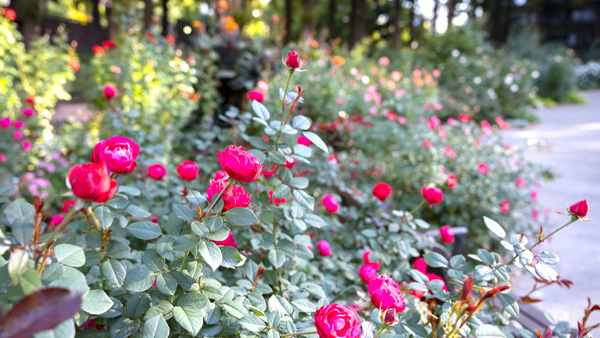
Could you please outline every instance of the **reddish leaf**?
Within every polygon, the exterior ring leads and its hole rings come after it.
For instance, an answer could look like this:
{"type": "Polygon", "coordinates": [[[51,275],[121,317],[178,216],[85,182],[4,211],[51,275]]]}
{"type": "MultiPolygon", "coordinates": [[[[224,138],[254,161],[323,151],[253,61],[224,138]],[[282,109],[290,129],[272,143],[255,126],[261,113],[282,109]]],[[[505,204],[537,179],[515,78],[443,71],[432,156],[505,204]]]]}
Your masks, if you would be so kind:
{"type": "Polygon", "coordinates": [[[80,311],[82,302],[82,294],[71,290],[60,288],[48,288],[37,291],[22,299],[16,304],[12,308],[5,317],[3,325],[4,329],[2,338],[28,338],[39,332],[53,329],[62,322],[72,317],[80,311]]]}
{"type": "Polygon", "coordinates": [[[543,338],[541,332],[537,330],[535,331],[536,337],[537,338],[543,338]]]}
{"type": "Polygon", "coordinates": [[[528,296],[525,296],[521,298],[521,300],[522,302],[527,304],[536,303],[541,301],[541,299],[538,299],[532,298],[528,296]]]}
{"type": "Polygon", "coordinates": [[[548,327],[544,336],[544,338],[552,338],[552,330],[549,328],[548,327]]]}

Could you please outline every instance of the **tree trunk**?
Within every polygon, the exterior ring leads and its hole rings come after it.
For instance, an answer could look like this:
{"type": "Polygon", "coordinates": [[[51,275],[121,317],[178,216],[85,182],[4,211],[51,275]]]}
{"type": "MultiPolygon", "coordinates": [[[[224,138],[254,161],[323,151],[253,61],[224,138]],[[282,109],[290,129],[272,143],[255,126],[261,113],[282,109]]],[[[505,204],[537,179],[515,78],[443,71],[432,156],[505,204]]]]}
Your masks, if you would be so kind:
{"type": "Polygon", "coordinates": [[[337,37],[336,30],[335,20],[336,8],[336,0],[329,0],[328,21],[329,39],[332,40],[336,38],[337,37]]]}
{"type": "Polygon", "coordinates": [[[144,0],[144,30],[148,30],[150,29],[152,25],[153,13],[153,5],[152,0],[144,0]]]}
{"type": "Polygon", "coordinates": [[[414,8],[416,3],[415,0],[410,0],[411,4],[409,15],[409,28],[410,42],[412,43],[414,40],[415,36],[414,25],[415,14],[415,10],[414,8]]]}
{"type": "Polygon", "coordinates": [[[399,46],[400,34],[400,24],[399,26],[400,19],[402,12],[402,1],[400,0],[394,0],[394,5],[391,24],[393,28],[392,39],[392,48],[393,50],[397,50],[399,46]]]}
{"type": "Polygon", "coordinates": [[[312,10],[313,4],[313,0],[306,0],[302,1],[302,27],[301,31],[302,31],[303,38],[310,34],[313,29],[314,24],[315,20],[314,21],[312,10]]]}
{"type": "Polygon", "coordinates": [[[292,0],[285,0],[285,29],[284,44],[289,44],[292,40],[291,32],[292,28],[292,0]]]}
{"type": "Polygon", "coordinates": [[[506,42],[509,34],[510,33],[510,29],[512,22],[511,18],[512,10],[512,1],[506,1],[505,5],[504,6],[504,14],[503,16],[505,21],[504,24],[503,35],[501,39],[502,42],[506,42]]]}
{"type": "Polygon", "coordinates": [[[92,0],[91,3],[92,7],[92,11],[93,25],[99,27],[100,25],[100,19],[99,4],[99,0],[92,0]]]}
{"type": "Polygon", "coordinates": [[[433,34],[436,34],[436,27],[438,16],[439,4],[439,0],[434,0],[433,16],[432,27],[433,34]]]}
{"type": "Polygon", "coordinates": [[[164,36],[168,35],[168,31],[169,29],[168,24],[169,26],[168,19],[168,0],[162,0],[162,7],[163,11],[162,16],[162,35],[164,36]]]}
{"type": "Polygon", "coordinates": [[[356,43],[363,37],[365,28],[366,4],[366,0],[352,0],[352,4],[350,22],[350,27],[349,48],[353,48],[356,43]]]}
{"type": "MultiPolygon", "coordinates": [[[[452,22],[454,18],[455,14],[456,0],[448,0],[447,5],[448,13],[447,17],[448,25],[448,29],[449,31],[452,26],[452,22]]],[[[499,1],[501,0],[497,0],[499,1]]]]}

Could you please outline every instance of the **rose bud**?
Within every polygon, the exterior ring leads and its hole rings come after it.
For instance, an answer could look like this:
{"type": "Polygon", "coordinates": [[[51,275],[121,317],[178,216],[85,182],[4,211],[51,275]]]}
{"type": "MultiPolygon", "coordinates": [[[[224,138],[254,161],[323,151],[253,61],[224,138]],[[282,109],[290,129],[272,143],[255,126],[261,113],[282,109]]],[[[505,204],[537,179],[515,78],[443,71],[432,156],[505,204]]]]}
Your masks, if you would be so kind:
{"type": "Polygon", "coordinates": [[[316,312],[314,322],[319,338],[359,338],[361,335],[361,320],[356,311],[352,308],[344,305],[336,304],[330,304],[320,307],[316,312]]]}
{"type": "Polygon", "coordinates": [[[327,194],[322,198],[322,202],[325,207],[326,210],[331,213],[336,213],[339,209],[339,204],[336,198],[331,194],[327,194]]]}
{"type": "Polygon", "coordinates": [[[68,201],[64,201],[63,206],[61,210],[62,213],[67,213],[69,212],[69,208],[75,206],[75,201],[73,200],[66,200],[68,201]]]}
{"type": "Polygon", "coordinates": [[[76,165],[70,169],[68,176],[69,182],[73,191],[74,195],[82,199],[100,203],[106,202],[113,197],[118,187],[117,180],[111,180],[105,162],[99,162],[97,163],[89,163],[81,165],[76,165]]]}
{"type": "Polygon", "coordinates": [[[324,240],[320,240],[317,244],[317,248],[319,251],[319,255],[322,256],[328,257],[331,256],[331,250],[330,246],[328,242],[324,240]]]}
{"type": "Polygon", "coordinates": [[[166,176],[167,172],[164,166],[160,164],[156,163],[158,164],[153,164],[148,167],[147,170],[147,175],[151,178],[155,180],[161,180],[166,176]]]}
{"type": "Polygon", "coordinates": [[[182,180],[191,181],[197,178],[199,171],[199,169],[197,165],[192,161],[186,161],[182,163],[177,167],[177,172],[182,180]]]}
{"type": "Polygon", "coordinates": [[[424,185],[422,189],[422,195],[424,198],[429,204],[431,206],[435,204],[439,204],[443,199],[443,194],[441,189],[433,187],[428,188],[424,185]]]}
{"type": "Polygon", "coordinates": [[[273,176],[275,172],[276,168],[275,164],[270,166],[268,166],[263,169],[262,174],[265,178],[269,178],[273,176]],[[266,169],[269,168],[270,168],[270,170],[266,169]]]}
{"type": "Polygon", "coordinates": [[[110,100],[117,95],[117,90],[114,85],[110,84],[108,84],[104,86],[104,94],[107,99],[110,100]]]}
{"type": "Polygon", "coordinates": [[[0,154],[0,163],[2,163],[6,162],[7,158],[5,154],[1,153],[0,154]]]}
{"type": "Polygon", "coordinates": [[[298,54],[293,50],[292,51],[288,53],[288,55],[285,61],[286,66],[290,68],[291,69],[296,69],[300,67],[301,61],[301,60],[298,54]]]}
{"type": "Polygon", "coordinates": [[[223,171],[219,170],[215,172],[214,176],[214,180],[220,180],[227,177],[227,173],[223,171]]]}
{"type": "Polygon", "coordinates": [[[457,184],[456,174],[449,174],[448,177],[448,186],[451,190],[455,188],[457,184]]]}
{"type": "Polygon", "coordinates": [[[405,307],[404,298],[401,293],[397,284],[392,278],[384,274],[374,278],[369,282],[368,291],[371,296],[371,301],[376,308],[382,311],[390,309],[394,309],[398,313],[404,311],[405,307]]]}
{"type": "Polygon", "coordinates": [[[380,262],[371,262],[369,257],[373,250],[369,250],[363,253],[363,257],[364,265],[361,265],[358,272],[359,276],[363,282],[368,284],[372,279],[378,276],[377,271],[380,267],[380,262]]]}
{"type": "Polygon", "coordinates": [[[26,102],[31,105],[33,105],[35,103],[35,99],[32,97],[30,96],[26,98],[26,102]]]}
{"type": "Polygon", "coordinates": [[[106,140],[100,141],[95,147],[91,157],[92,162],[105,162],[109,170],[117,174],[124,174],[131,173],[136,168],[137,164],[135,161],[139,154],[140,148],[135,142],[127,138],[120,136],[113,136],[106,140]]]}
{"type": "Polygon", "coordinates": [[[303,136],[299,136],[297,139],[297,143],[306,146],[311,146],[312,144],[312,142],[307,137],[303,136]]]}
{"type": "Polygon", "coordinates": [[[255,100],[261,103],[264,101],[264,94],[261,92],[257,90],[253,90],[249,92],[248,93],[247,95],[249,100],[255,100]]]}
{"type": "Polygon", "coordinates": [[[34,115],[35,113],[35,112],[32,108],[28,107],[26,107],[20,112],[25,116],[30,117],[34,115]]]}
{"type": "Polygon", "coordinates": [[[286,162],[283,166],[289,169],[293,168],[296,162],[296,160],[292,157],[291,156],[291,160],[287,160],[286,158],[286,162]]]}
{"type": "Polygon", "coordinates": [[[395,309],[389,309],[385,311],[382,316],[383,320],[382,321],[386,324],[390,325],[396,322],[398,318],[397,317],[398,314],[397,313],[395,309]]]}
{"type": "Polygon", "coordinates": [[[57,226],[63,221],[64,217],[63,215],[59,214],[57,214],[50,219],[49,223],[55,226],[57,226]]]}
{"type": "Polygon", "coordinates": [[[223,246],[227,246],[235,248],[239,247],[238,246],[233,237],[233,233],[230,231],[228,236],[225,240],[221,241],[213,241],[216,245],[223,246]]]}
{"type": "MultiPolygon", "coordinates": [[[[245,191],[242,186],[230,186],[221,196],[224,202],[223,212],[233,208],[245,208],[249,206],[251,202],[251,195],[245,191]]],[[[223,191],[228,184],[228,180],[221,180],[217,181],[213,180],[210,180],[210,184],[207,188],[207,198],[209,202],[212,202],[213,197],[217,195],[223,191]]]]}
{"type": "Polygon", "coordinates": [[[255,181],[260,175],[263,167],[257,157],[243,148],[230,145],[223,152],[219,151],[218,156],[221,167],[232,179],[245,183],[249,183],[255,181]]]}
{"type": "Polygon", "coordinates": [[[392,194],[392,189],[390,185],[382,182],[378,182],[374,187],[372,192],[373,196],[377,198],[383,202],[384,201],[392,194]]]}
{"type": "Polygon", "coordinates": [[[586,216],[588,211],[588,205],[587,200],[583,200],[574,204],[569,207],[569,212],[573,215],[578,216],[576,217],[582,218],[586,216]]]}
{"type": "Polygon", "coordinates": [[[450,244],[454,242],[454,235],[451,228],[447,225],[444,225],[439,229],[442,241],[442,242],[450,244]]]}

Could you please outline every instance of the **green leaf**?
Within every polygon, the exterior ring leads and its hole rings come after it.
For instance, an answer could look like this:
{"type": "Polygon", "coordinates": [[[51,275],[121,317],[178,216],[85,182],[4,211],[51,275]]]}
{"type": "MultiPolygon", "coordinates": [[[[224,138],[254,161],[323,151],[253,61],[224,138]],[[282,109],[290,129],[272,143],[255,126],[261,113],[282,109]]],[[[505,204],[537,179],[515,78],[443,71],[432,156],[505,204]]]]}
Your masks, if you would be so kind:
{"type": "Polygon", "coordinates": [[[7,267],[10,278],[13,285],[19,285],[22,274],[28,269],[29,255],[23,250],[17,250],[12,252],[7,267]]]}
{"type": "Polygon", "coordinates": [[[171,275],[167,273],[162,273],[157,276],[156,280],[156,284],[160,292],[161,292],[167,295],[173,295],[175,292],[177,288],[177,282],[175,278],[171,275]]]}
{"type": "Polygon", "coordinates": [[[55,254],[58,261],[63,264],[68,266],[79,267],[85,265],[85,255],[83,250],[81,247],[69,244],[60,244],[55,247],[55,254]]]}
{"type": "Polygon", "coordinates": [[[132,196],[140,196],[141,193],[139,189],[135,187],[119,185],[118,190],[118,192],[132,196]]]}
{"type": "Polygon", "coordinates": [[[162,234],[160,227],[156,224],[152,222],[148,221],[142,221],[129,224],[126,229],[130,231],[132,235],[139,239],[145,240],[149,240],[154,239],[158,237],[162,234]]]}
{"type": "Polygon", "coordinates": [[[225,311],[234,317],[238,319],[240,319],[248,314],[247,310],[244,306],[244,305],[234,301],[228,301],[223,303],[223,307],[225,311]]]}
{"type": "Polygon", "coordinates": [[[299,299],[291,302],[293,306],[295,306],[299,311],[310,314],[311,313],[315,312],[317,309],[315,305],[311,302],[305,299],[299,299]]]}
{"type": "Polygon", "coordinates": [[[273,191],[273,197],[276,198],[286,198],[289,194],[291,190],[290,187],[284,184],[279,184],[273,191]]]}
{"type": "Polygon", "coordinates": [[[306,117],[302,115],[296,115],[292,120],[292,126],[297,129],[302,130],[307,130],[310,128],[311,124],[310,120],[306,117]]]}
{"type": "Polygon", "coordinates": [[[17,190],[15,185],[9,185],[11,186],[6,186],[0,187],[0,197],[9,197],[15,194],[17,190]]]}
{"type": "Polygon", "coordinates": [[[131,319],[124,317],[120,317],[115,323],[111,324],[110,329],[110,338],[126,338],[131,336],[134,332],[138,331],[139,323],[131,319]]]}
{"type": "Polygon", "coordinates": [[[75,327],[74,323],[72,319],[67,319],[61,323],[53,329],[41,332],[34,335],[34,338],[75,338],[75,327]]]}
{"type": "Polygon", "coordinates": [[[487,227],[491,232],[500,237],[503,238],[507,235],[504,229],[495,221],[487,217],[483,216],[484,220],[485,223],[487,227]]]}
{"type": "Polygon", "coordinates": [[[256,315],[252,314],[243,317],[239,322],[244,328],[252,332],[257,333],[263,331],[266,327],[265,323],[259,319],[256,315]]]}
{"type": "Polygon", "coordinates": [[[326,153],[329,153],[327,146],[318,135],[312,132],[308,131],[304,131],[303,134],[305,136],[315,145],[320,149],[326,153]]]}
{"type": "Polygon", "coordinates": [[[101,227],[105,230],[109,228],[113,222],[114,218],[114,216],[109,207],[105,206],[98,206],[94,211],[94,213],[101,227]]]}
{"type": "Polygon", "coordinates": [[[475,278],[478,280],[483,281],[487,281],[491,280],[494,276],[493,270],[487,266],[483,265],[477,265],[475,268],[475,278]]]}
{"type": "Polygon", "coordinates": [[[194,212],[194,210],[190,209],[188,206],[179,204],[174,204],[172,208],[173,208],[173,211],[177,217],[185,221],[191,221],[197,216],[194,212]]]}
{"type": "Polygon", "coordinates": [[[207,203],[207,199],[199,192],[194,190],[190,190],[186,198],[192,205],[196,207],[201,206],[207,203]]]}
{"type": "Polygon", "coordinates": [[[256,216],[250,209],[242,208],[233,208],[229,210],[225,213],[227,220],[236,225],[244,226],[248,226],[260,222],[256,216]]]}
{"type": "Polygon", "coordinates": [[[191,229],[193,233],[197,235],[202,237],[206,237],[208,235],[210,231],[205,224],[205,223],[197,221],[193,221],[191,224],[191,229]]]}
{"type": "Polygon", "coordinates": [[[265,150],[269,148],[269,147],[268,143],[261,137],[253,136],[248,138],[249,143],[254,147],[258,149],[265,150]]]}
{"type": "Polygon", "coordinates": [[[308,195],[305,191],[301,190],[293,190],[293,195],[298,203],[302,205],[311,210],[314,210],[314,204],[315,200],[313,196],[308,195]]]}
{"type": "Polygon", "coordinates": [[[151,214],[151,213],[139,206],[130,204],[127,208],[126,211],[131,215],[134,217],[139,218],[146,218],[152,215],[151,214]]]}
{"type": "Polygon", "coordinates": [[[185,252],[190,250],[198,246],[201,239],[200,237],[193,235],[184,235],[176,238],[173,248],[176,250],[185,252]]]}
{"type": "Polygon", "coordinates": [[[442,267],[447,267],[448,263],[447,259],[440,254],[435,252],[429,252],[424,255],[425,260],[428,266],[435,268],[442,267]]]}
{"type": "Polygon", "coordinates": [[[221,251],[215,243],[211,242],[207,242],[201,241],[198,248],[200,254],[211,268],[212,268],[215,272],[220,265],[222,260],[222,255],[221,251]]]}
{"type": "Polygon", "coordinates": [[[222,217],[218,216],[214,216],[207,220],[205,224],[209,231],[216,231],[222,228],[223,224],[223,220],[222,217]]]}
{"type": "Polygon", "coordinates": [[[185,306],[181,307],[179,306],[175,306],[172,311],[175,319],[181,326],[193,336],[194,336],[199,332],[202,327],[203,323],[203,317],[201,312],[196,310],[198,309],[193,306],[185,306]]]}
{"type": "Polygon", "coordinates": [[[24,294],[27,295],[41,288],[42,284],[40,277],[37,271],[33,269],[26,269],[20,279],[20,286],[24,294]]]}
{"type": "Polygon", "coordinates": [[[560,260],[558,256],[556,254],[545,251],[540,252],[536,257],[541,261],[544,263],[548,264],[553,265],[557,264],[560,260]]]}
{"type": "Polygon", "coordinates": [[[506,338],[504,334],[496,327],[492,325],[485,324],[480,326],[476,329],[475,336],[478,338],[506,338]]]}
{"type": "Polygon", "coordinates": [[[221,266],[228,268],[233,268],[238,267],[244,265],[246,257],[242,256],[237,249],[232,247],[226,246],[221,246],[220,249],[222,253],[223,258],[221,264],[221,266]]]}
{"type": "Polygon", "coordinates": [[[284,155],[276,151],[270,151],[269,150],[268,155],[269,160],[275,164],[280,165],[282,165],[286,163],[286,159],[284,155]]]}
{"type": "Polygon", "coordinates": [[[269,251],[268,256],[269,260],[274,267],[277,268],[281,267],[285,262],[286,258],[284,253],[280,250],[275,250],[273,249],[269,251]]]}
{"type": "Polygon", "coordinates": [[[102,265],[102,273],[108,282],[109,282],[117,287],[121,287],[122,286],[126,276],[126,269],[121,262],[114,259],[110,259],[105,261],[102,265]]]}
{"type": "Polygon", "coordinates": [[[154,276],[151,275],[151,271],[143,265],[141,265],[133,271],[129,271],[124,281],[124,288],[132,292],[141,292],[145,291],[151,287],[154,281],[154,276]]]}
{"type": "Polygon", "coordinates": [[[518,304],[510,295],[502,293],[498,295],[502,306],[506,312],[507,312],[514,317],[517,318],[519,317],[519,306],[518,304]]]}
{"type": "Polygon", "coordinates": [[[143,332],[143,338],[168,338],[170,333],[170,329],[163,316],[159,314],[149,319],[144,323],[143,332]]]}
{"type": "Polygon", "coordinates": [[[268,121],[270,117],[270,114],[266,107],[261,103],[253,99],[252,104],[252,108],[255,113],[258,117],[260,119],[264,121],[268,121]]]}
{"type": "Polygon", "coordinates": [[[226,227],[223,227],[217,231],[211,232],[207,237],[212,240],[215,241],[222,241],[226,239],[229,235],[230,231],[230,229],[226,227]]]}
{"type": "Polygon", "coordinates": [[[125,313],[129,317],[135,318],[140,317],[145,314],[150,307],[152,300],[149,294],[145,293],[136,294],[128,300],[125,313]]]}
{"type": "Polygon", "coordinates": [[[303,189],[307,188],[309,184],[309,180],[307,178],[303,177],[294,177],[287,183],[291,186],[298,189],[303,189]]]}
{"type": "Polygon", "coordinates": [[[106,294],[103,290],[92,290],[83,298],[82,309],[86,312],[93,315],[100,315],[104,313],[110,309],[114,303],[106,294]]]}
{"type": "Polygon", "coordinates": [[[34,232],[34,226],[35,208],[30,204],[24,200],[19,198],[6,206],[3,211],[3,214],[5,222],[12,227],[11,233],[17,242],[23,246],[24,246],[30,242],[34,232]]]}

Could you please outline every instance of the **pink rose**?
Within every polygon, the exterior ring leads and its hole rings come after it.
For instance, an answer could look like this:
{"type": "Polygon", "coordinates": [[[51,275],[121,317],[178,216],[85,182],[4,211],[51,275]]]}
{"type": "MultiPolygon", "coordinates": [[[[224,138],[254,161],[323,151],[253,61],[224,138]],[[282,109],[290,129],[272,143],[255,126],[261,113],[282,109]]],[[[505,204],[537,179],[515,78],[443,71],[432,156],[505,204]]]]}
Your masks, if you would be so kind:
{"type": "Polygon", "coordinates": [[[389,65],[390,63],[389,57],[383,56],[379,58],[378,63],[381,66],[385,67],[389,65]]]}
{"type": "Polygon", "coordinates": [[[100,141],[95,147],[91,157],[92,162],[105,162],[109,170],[117,174],[124,174],[131,173],[136,168],[137,164],[135,161],[139,154],[140,148],[135,142],[127,138],[120,136],[114,136],[106,140],[100,141]]]}
{"type": "Polygon", "coordinates": [[[509,124],[504,121],[502,117],[497,117],[496,119],[496,123],[498,124],[500,128],[504,130],[509,128],[509,124]]]}
{"type": "Polygon", "coordinates": [[[447,156],[453,159],[457,158],[456,157],[456,154],[451,147],[448,146],[444,148],[443,151],[447,156]]]}
{"type": "Polygon", "coordinates": [[[216,245],[227,246],[235,248],[239,247],[238,246],[238,244],[234,240],[232,232],[230,231],[228,236],[225,240],[221,241],[213,241],[216,245]]]}
{"type": "Polygon", "coordinates": [[[331,213],[336,213],[339,209],[339,204],[336,198],[331,194],[327,194],[322,198],[322,202],[325,207],[326,210],[331,213]]]}
{"type": "Polygon", "coordinates": [[[443,109],[443,105],[441,103],[437,102],[433,104],[433,106],[435,110],[439,111],[443,109]]]}
{"type": "Polygon", "coordinates": [[[21,145],[22,145],[23,149],[27,151],[31,150],[32,146],[31,142],[26,140],[24,141],[23,141],[21,145]]]}
{"type": "Polygon", "coordinates": [[[286,66],[290,68],[291,69],[296,69],[300,67],[301,61],[301,60],[298,54],[293,50],[292,51],[288,53],[288,55],[285,61],[286,66]]]}
{"type": "Polygon", "coordinates": [[[448,186],[451,190],[455,188],[457,184],[456,174],[449,174],[448,177],[448,186]]]}
{"type": "Polygon", "coordinates": [[[6,162],[7,158],[5,154],[1,153],[0,154],[0,163],[2,163],[6,162]]]}
{"type": "Polygon", "coordinates": [[[110,100],[117,95],[117,90],[115,86],[111,84],[108,84],[104,86],[104,94],[107,99],[110,100]]]}
{"type": "Polygon", "coordinates": [[[97,163],[91,163],[80,165],[76,165],[68,172],[68,179],[74,195],[85,200],[90,200],[97,203],[102,203],[107,201],[113,197],[118,187],[117,181],[110,178],[105,162],[99,162],[97,163]]]}
{"type": "Polygon", "coordinates": [[[63,215],[59,214],[57,214],[50,219],[49,223],[55,226],[57,226],[63,221],[64,217],[63,215]]]}
{"type": "Polygon", "coordinates": [[[427,265],[425,259],[420,257],[420,258],[415,259],[413,263],[415,268],[415,269],[424,274],[426,273],[427,265]]]}
{"type": "Polygon", "coordinates": [[[265,178],[269,178],[273,176],[275,172],[276,168],[275,164],[270,166],[268,166],[263,169],[262,174],[265,178]],[[270,170],[266,169],[269,168],[270,168],[270,170]]]}
{"type": "Polygon", "coordinates": [[[219,170],[215,172],[214,176],[214,180],[220,180],[227,177],[227,173],[223,171],[219,170]]]}
{"type": "Polygon", "coordinates": [[[380,262],[371,262],[369,257],[373,250],[368,250],[363,253],[363,258],[364,264],[360,266],[358,273],[360,277],[363,282],[368,284],[372,279],[378,276],[377,271],[380,267],[380,262]]]}
{"type": "MultiPolygon", "coordinates": [[[[251,195],[245,191],[242,186],[231,186],[222,194],[222,198],[224,202],[223,211],[226,211],[233,208],[245,208],[249,206],[251,202],[251,195]]],[[[217,181],[213,180],[210,180],[210,184],[207,188],[207,198],[209,202],[212,202],[212,197],[220,193],[228,184],[228,180],[221,180],[217,181]]]]}
{"type": "Polygon", "coordinates": [[[523,178],[519,177],[518,177],[515,182],[515,183],[517,187],[521,187],[525,185],[525,180],[523,178]]]}
{"type": "Polygon", "coordinates": [[[539,216],[539,212],[538,212],[537,208],[533,207],[535,208],[532,208],[531,213],[532,211],[532,218],[535,220],[537,220],[539,216]]]}
{"type": "Polygon", "coordinates": [[[501,204],[501,210],[502,214],[508,214],[510,211],[510,203],[509,199],[505,199],[501,204]]]}
{"type": "Polygon", "coordinates": [[[259,160],[254,155],[247,151],[242,147],[237,147],[230,144],[223,152],[219,151],[218,154],[219,162],[223,170],[233,179],[241,182],[248,183],[255,181],[260,175],[263,168],[259,160]]]}
{"type": "Polygon", "coordinates": [[[422,189],[422,195],[427,202],[428,202],[430,206],[432,205],[441,203],[443,199],[443,193],[441,189],[433,187],[428,188],[424,185],[422,189]]]}
{"type": "Polygon", "coordinates": [[[422,147],[429,148],[431,147],[431,141],[427,140],[424,140],[422,144],[424,146],[422,147]]]}
{"type": "Polygon", "coordinates": [[[442,241],[442,242],[450,244],[454,242],[454,235],[452,230],[448,225],[444,225],[439,229],[442,241]]]}
{"type": "Polygon", "coordinates": [[[307,137],[303,136],[299,136],[297,139],[297,143],[300,144],[307,146],[311,146],[312,144],[312,142],[307,137]]]}
{"type": "Polygon", "coordinates": [[[317,248],[319,251],[319,255],[322,256],[328,257],[331,256],[331,250],[330,246],[328,242],[324,240],[320,240],[317,244],[317,248]]]}
{"type": "Polygon", "coordinates": [[[407,121],[405,117],[400,116],[399,118],[398,116],[398,122],[403,125],[406,125],[407,121]]]}
{"type": "Polygon", "coordinates": [[[459,121],[466,123],[470,122],[471,121],[471,117],[469,115],[462,113],[464,114],[460,114],[459,119],[459,121]]]}
{"type": "Polygon", "coordinates": [[[24,127],[24,122],[20,120],[15,120],[13,125],[14,125],[15,128],[20,129],[24,127]]]}
{"type": "Polygon", "coordinates": [[[30,117],[34,115],[35,113],[35,112],[32,108],[28,107],[26,107],[21,111],[24,116],[30,117]]]}
{"type": "Polygon", "coordinates": [[[384,201],[392,194],[392,189],[390,185],[382,182],[378,182],[374,187],[372,192],[373,196],[377,198],[383,202],[384,201]]]}
{"type": "Polygon", "coordinates": [[[191,161],[184,161],[184,162],[180,164],[177,168],[177,172],[182,180],[191,181],[197,178],[199,171],[199,169],[195,162],[191,161]]]}
{"type": "Polygon", "coordinates": [[[316,311],[314,323],[320,338],[359,338],[361,333],[361,321],[356,311],[352,308],[344,305],[336,304],[330,304],[321,307],[316,311]]]}
{"type": "Polygon", "coordinates": [[[272,190],[271,189],[268,193],[270,198],[270,204],[275,204],[273,205],[278,206],[282,203],[286,203],[286,198],[274,198],[273,195],[274,191],[272,190]]]}
{"type": "Polygon", "coordinates": [[[147,168],[147,175],[151,178],[155,180],[161,180],[166,176],[167,172],[164,166],[160,164],[156,163],[151,165],[147,168]]]}
{"type": "Polygon", "coordinates": [[[484,163],[479,163],[477,169],[481,174],[486,175],[488,174],[490,170],[488,166],[484,163]]]}
{"type": "Polygon", "coordinates": [[[3,129],[8,129],[10,127],[11,123],[11,119],[9,117],[5,117],[5,118],[0,119],[0,127],[5,128],[3,129]]]}
{"type": "Polygon", "coordinates": [[[588,205],[587,200],[583,200],[574,204],[569,207],[569,211],[571,214],[576,216],[582,218],[586,216],[588,211],[588,205]]]}
{"type": "Polygon", "coordinates": [[[426,103],[425,102],[424,107],[426,110],[430,110],[431,109],[431,105],[430,103],[426,103]]]}
{"type": "Polygon", "coordinates": [[[257,101],[261,103],[264,101],[264,94],[261,92],[257,90],[253,90],[249,92],[248,91],[247,97],[248,95],[248,99],[257,101]]]}
{"type": "Polygon", "coordinates": [[[481,122],[481,128],[483,133],[487,135],[491,134],[492,132],[492,130],[491,126],[489,122],[484,120],[484,121],[481,122]]]}
{"type": "Polygon", "coordinates": [[[15,140],[19,140],[23,138],[23,136],[22,132],[16,130],[14,131],[13,132],[13,137],[15,140]]]}
{"type": "Polygon", "coordinates": [[[376,308],[382,311],[393,309],[398,313],[404,311],[405,307],[404,298],[401,293],[397,284],[392,278],[384,274],[374,278],[369,282],[368,291],[371,296],[371,302],[376,308]]]}
{"type": "Polygon", "coordinates": [[[531,196],[532,201],[537,201],[538,194],[537,191],[533,190],[532,190],[530,194],[531,196]]]}

